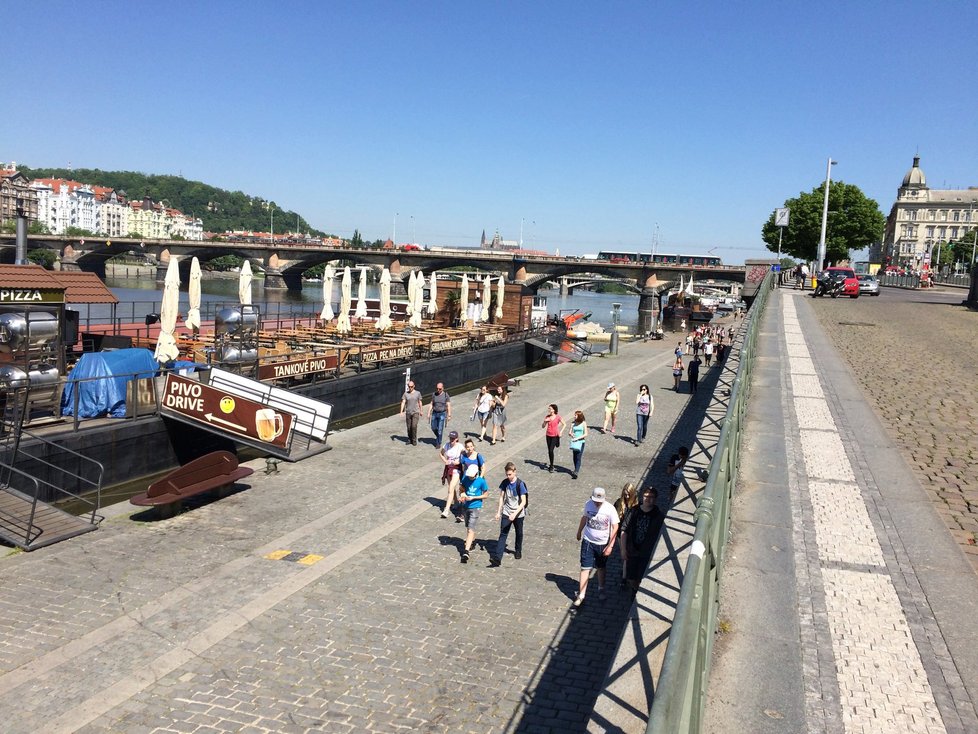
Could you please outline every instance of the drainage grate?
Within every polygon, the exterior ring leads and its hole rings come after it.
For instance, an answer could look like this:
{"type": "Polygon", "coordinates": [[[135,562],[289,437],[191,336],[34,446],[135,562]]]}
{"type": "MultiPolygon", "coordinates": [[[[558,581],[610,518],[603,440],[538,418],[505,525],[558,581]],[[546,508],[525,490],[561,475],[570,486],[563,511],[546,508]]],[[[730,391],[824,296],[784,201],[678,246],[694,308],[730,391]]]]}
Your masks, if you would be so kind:
{"type": "Polygon", "coordinates": [[[840,325],[850,326],[871,327],[875,327],[878,325],[874,323],[864,322],[851,322],[841,321],[837,323],[840,325]]]}

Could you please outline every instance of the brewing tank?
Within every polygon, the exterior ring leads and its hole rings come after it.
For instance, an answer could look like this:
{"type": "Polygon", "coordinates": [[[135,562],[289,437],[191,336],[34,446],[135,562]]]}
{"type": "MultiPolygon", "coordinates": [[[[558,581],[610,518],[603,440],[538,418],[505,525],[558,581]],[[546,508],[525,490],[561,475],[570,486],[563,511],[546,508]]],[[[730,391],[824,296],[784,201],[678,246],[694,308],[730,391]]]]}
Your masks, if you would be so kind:
{"type": "Polygon", "coordinates": [[[4,365],[0,367],[0,390],[6,391],[24,387],[28,385],[28,374],[23,370],[17,367],[10,365],[4,365]]]}
{"type": "Polygon", "coordinates": [[[248,347],[240,348],[236,346],[227,344],[219,346],[218,355],[220,361],[226,363],[236,363],[253,362],[257,360],[258,356],[258,350],[254,347],[248,347]]]}
{"type": "Polygon", "coordinates": [[[29,381],[31,389],[46,387],[57,384],[60,379],[60,374],[56,366],[50,365],[40,365],[27,372],[20,368],[12,365],[2,365],[0,369],[0,390],[11,390],[26,387],[29,381]]]}
{"type": "Polygon", "coordinates": [[[218,337],[223,334],[233,335],[253,333],[258,329],[258,311],[243,311],[234,307],[219,310],[215,318],[215,333],[218,337]]]}
{"type": "Polygon", "coordinates": [[[28,315],[23,312],[7,312],[0,315],[0,351],[8,353],[20,351],[26,347],[35,348],[44,346],[57,340],[59,332],[59,322],[55,315],[45,312],[32,312],[28,315]]]}

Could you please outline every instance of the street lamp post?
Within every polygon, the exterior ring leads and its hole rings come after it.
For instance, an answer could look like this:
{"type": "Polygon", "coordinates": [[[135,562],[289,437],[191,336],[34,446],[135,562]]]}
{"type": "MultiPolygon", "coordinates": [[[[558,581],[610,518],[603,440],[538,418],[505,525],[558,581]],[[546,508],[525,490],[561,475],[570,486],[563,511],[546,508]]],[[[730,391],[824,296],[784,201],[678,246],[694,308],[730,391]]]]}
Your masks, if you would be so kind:
{"type": "Polygon", "coordinates": [[[395,212],[393,222],[392,245],[396,248],[396,228],[398,212],[395,212]]]}
{"type": "Polygon", "coordinates": [[[823,210],[820,237],[817,255],[816,270],[820,272],[824,267],[824,263],[826,255],[826,236],[829,195],[831,172],[831,166],[837,163],[828,157],[825,184],[823,210]]]}

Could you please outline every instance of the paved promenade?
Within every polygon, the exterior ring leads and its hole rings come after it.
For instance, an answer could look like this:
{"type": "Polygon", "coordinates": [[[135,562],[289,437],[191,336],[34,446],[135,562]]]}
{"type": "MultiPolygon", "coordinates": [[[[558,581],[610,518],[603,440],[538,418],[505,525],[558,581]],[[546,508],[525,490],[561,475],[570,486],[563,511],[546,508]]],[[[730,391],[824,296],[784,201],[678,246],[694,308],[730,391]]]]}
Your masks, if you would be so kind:
{"type": "MultiPolygon", "coordinates": [[[[528,375],[511,395],[507,443],[477,445],[488,461],[490,488],[499,485],[505,461],[515,461],[531,492],[524,556],[490,569],[486,544],[499,532],[491,510],[484,514],[471,563],[459,563],[464,528],[440,517],[441,465],[424,427],[422,446],[406,445],[402,418],[393,416],[330,436],[333,450],[265,476],[259,461],[247,489],[158,522],[126,504],[109,508],[99,531],[29,554],[11,553],[0,560],[0,703],[4,732],[393,732],[583,731],[630,607],[629,597],[612,585],[607,601],[591,593],[580,611],[570,612],[579,569],[575,536],[582,507],[594,485],[604,486],[612,498],[626,481],[664,483],[666,461],[701,415],[716,377],[706,370],[697,397],[671,391],[672,341],[623,345],[621,356],[563,365],[528,375]],[[557,402],[564,417],[583,408],[592,428],[580,480],[572,481],[566,440],[560,451],[558,473],[545,472],[546,450],[540,424],[548,402],[557,402]],[[641,382],[651,385],[656,407],[645,445],[633,447],[634,417],[630,408],[641,382]],[[618,435],[600,435],[601,401],[609,379],[621,388],[623,405],[618,435]]],[[[456,430],[473,431],[469,420],[474,393],[453,396],[456,430]]],[[[620,573],[615,560],[608,574],[620,573]]]]}
{"type": "Polygon", "coordinates": [[[978,315],[952,306],[962,295],[885,289],[879,298],[813,300],[787,289],[776,292],[763,321],[760,361],[752,391],[741,479],[733,510],[732,537],[721,595],[722,633],[717,642],[707,710],[708,732],[978,732],[978,649],[978,579],[966,554],[972,552],[975,440],[978,418],[970,396],[978,315]]]}

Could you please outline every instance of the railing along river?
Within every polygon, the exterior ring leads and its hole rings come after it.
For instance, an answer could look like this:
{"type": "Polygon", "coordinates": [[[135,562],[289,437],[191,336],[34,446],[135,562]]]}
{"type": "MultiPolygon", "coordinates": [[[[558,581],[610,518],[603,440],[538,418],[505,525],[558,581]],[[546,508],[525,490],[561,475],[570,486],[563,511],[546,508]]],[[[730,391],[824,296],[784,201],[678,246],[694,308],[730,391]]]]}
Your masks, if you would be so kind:
{"type": "Polygon", "coordinates": [[[722,573],[730,518],[731,500],[738,474],[742,433],[756,351],[756,343],[762,316],[775,281],[774,274],[767,274],[750,311],[737,374],[704,491],[695,513],[696,527],[647,728],[649,734],[674,734],[700,732],[718,614],[720,577],[722,573]]]}

